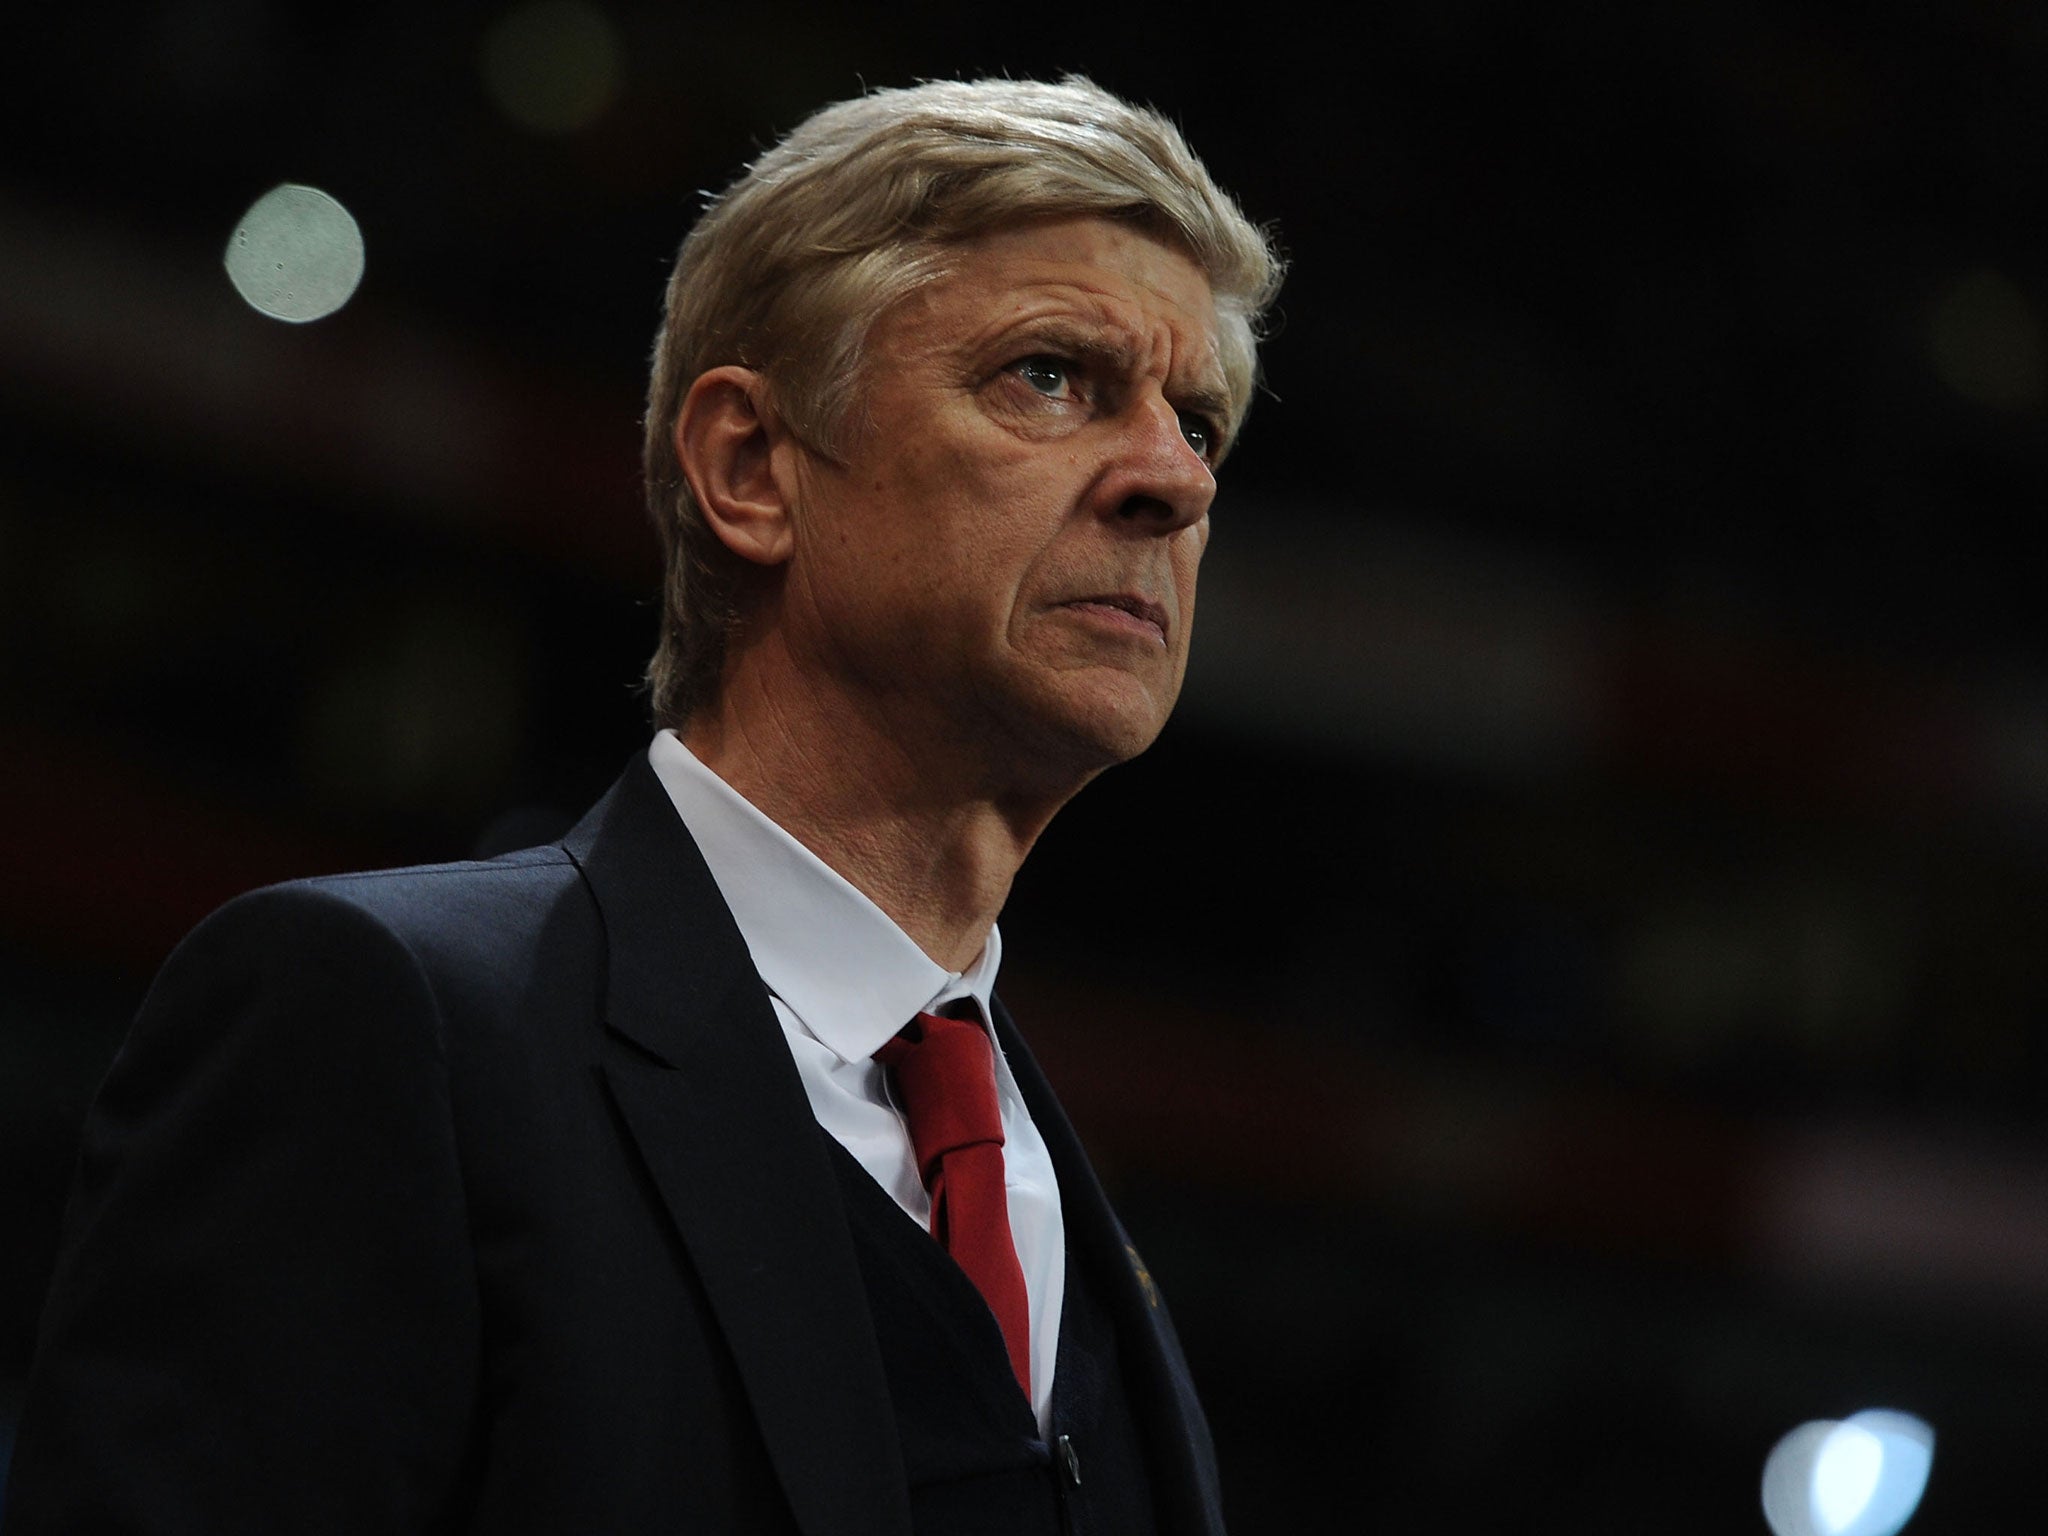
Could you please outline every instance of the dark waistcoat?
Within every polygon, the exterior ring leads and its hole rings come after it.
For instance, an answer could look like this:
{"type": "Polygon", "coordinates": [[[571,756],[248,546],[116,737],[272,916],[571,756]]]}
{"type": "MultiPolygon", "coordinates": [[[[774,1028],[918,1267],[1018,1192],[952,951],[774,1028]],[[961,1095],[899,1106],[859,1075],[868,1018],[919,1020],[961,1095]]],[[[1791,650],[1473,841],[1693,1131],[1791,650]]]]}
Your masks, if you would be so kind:
{"type": "Polygon", "coordinates": [[[1041,1438],[1033,1413],[1013,1376],[1000,1329],[977,1289],[939,1245],[918,1228],[842,1146],[828,1136],[875,1326],[904,1455],[917,1536],[1155,1536],[1149,1479],[1108,1313],[1092,1278],[1069,1251],[1053,1398],[1051,1444],[1041,1438]]]}

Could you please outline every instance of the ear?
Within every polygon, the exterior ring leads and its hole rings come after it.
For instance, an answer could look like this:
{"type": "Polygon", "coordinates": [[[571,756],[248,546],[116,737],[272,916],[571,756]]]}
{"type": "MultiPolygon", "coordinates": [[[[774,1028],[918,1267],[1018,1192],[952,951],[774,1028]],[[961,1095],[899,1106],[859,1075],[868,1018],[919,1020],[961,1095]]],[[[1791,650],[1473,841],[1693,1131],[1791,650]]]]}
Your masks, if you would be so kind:
{"type": "Polygon", "coordinates": [[[674,441],[683,473],[709,527],[726,547],[745,560],[767,567],[787,562],[794,547],[789,498],[777,473],[777,448],[787,440],[788,432],[770,401],[765,379],[755,370],[728,364],[702,373],[691,385],[674,424],[674,441]]]}

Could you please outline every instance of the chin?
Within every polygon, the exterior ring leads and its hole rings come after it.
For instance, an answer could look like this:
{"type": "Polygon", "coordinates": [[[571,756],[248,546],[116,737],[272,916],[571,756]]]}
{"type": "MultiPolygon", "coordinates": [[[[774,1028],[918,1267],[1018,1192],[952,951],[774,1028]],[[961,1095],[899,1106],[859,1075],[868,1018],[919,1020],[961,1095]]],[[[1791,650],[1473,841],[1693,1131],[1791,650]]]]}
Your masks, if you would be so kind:
{"type": "Polygon", "coordinates": [[[1101,771],[1137,757],[1156,741],[1171,710],[1171,698],[1163,700],[1127,676],[1118,687],[1063,690],[1056,699],[1040,701],[1017,745],[1021,759],[1042,764],[1051,774],[1070,780],[1075,787],[1101,771]]]}

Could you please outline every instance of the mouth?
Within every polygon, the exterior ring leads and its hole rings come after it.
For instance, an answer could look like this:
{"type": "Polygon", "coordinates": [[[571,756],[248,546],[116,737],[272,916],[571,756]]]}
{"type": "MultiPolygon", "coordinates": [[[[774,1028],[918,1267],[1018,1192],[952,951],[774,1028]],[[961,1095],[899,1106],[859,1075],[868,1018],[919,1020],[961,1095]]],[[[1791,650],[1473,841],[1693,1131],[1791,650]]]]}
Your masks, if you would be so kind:
{"type": "Polygon", "coordinates": [[[1086,615],[1107,627],[1148,639],[1159,645],[1165,645],[1169,627],[1168,614],[1160,604],[1133,592],[1094,595],[1065,602],[1062,607],[1086,615]]]}

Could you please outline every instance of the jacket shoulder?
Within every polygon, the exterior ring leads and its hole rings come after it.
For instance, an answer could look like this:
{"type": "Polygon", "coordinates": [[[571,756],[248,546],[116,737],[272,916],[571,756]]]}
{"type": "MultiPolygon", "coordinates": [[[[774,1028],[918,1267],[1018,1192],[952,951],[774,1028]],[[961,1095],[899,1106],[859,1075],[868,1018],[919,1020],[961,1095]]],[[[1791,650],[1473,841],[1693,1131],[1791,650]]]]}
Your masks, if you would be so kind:
{"type": "Polygon", "coordinates": [[[446,863],[311,877],[262,888],[238,897],[208,917],[181,945],[179,955],[267,952],[273,955],[380,951],[424,979],[431,991],[450,981],[508,982],[531,969],[546,951],[559,954],[564,944],[583,951],[602,941],[598,915],[576,864],[561,847],[539,847],[484,861],[446,863]]]}
{"type": "Polygon", "coordinates": [[[559,846],[544,846],[509,853],[490,860],[450,862],[309,877],[250,893],[239,900],[339,905],[355,909],[410,936],[446,927],[514,921],[523,913],[538,913],[566,897],[585,897],[581,875],[567,852],[559,846]]]}

